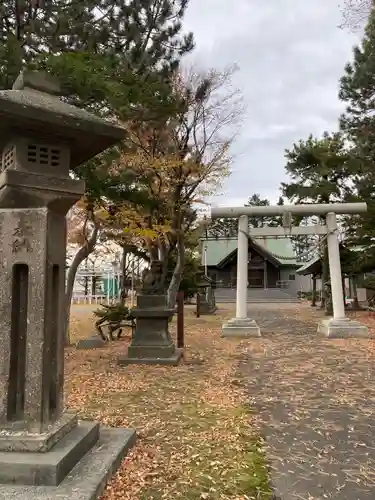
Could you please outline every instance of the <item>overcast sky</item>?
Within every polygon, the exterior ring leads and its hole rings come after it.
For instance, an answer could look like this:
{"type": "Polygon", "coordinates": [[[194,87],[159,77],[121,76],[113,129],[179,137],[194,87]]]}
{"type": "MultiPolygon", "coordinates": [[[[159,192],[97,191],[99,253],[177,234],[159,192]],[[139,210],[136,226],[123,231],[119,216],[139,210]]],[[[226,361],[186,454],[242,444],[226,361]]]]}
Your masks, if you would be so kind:
{"type": "Polygon", "coordinates": [[[251,194],[255,192],[275,202],[279,195],[278,187],[284,179],[284,150],[300,139],[306,139],[310,133],[317,135],[337,129],[338,118],[343,108],[337,97],[339,79],[343,72],[344,65],[351,59],[352,47],[357,41],[354,35],[337,27],[342,20],[337,0],[233,0],[191,0],[185,20],[185,28],[194,32],[197,47],[192,58],[195,64],[222,69],[234,63],[240,66],[233,83],[242,91],[247,107],[246,117],[242,132],[234,146],[235,160],[232,174],[224,186],[223,196],[213,201],[215,205],[243,205],[251,194]]]}

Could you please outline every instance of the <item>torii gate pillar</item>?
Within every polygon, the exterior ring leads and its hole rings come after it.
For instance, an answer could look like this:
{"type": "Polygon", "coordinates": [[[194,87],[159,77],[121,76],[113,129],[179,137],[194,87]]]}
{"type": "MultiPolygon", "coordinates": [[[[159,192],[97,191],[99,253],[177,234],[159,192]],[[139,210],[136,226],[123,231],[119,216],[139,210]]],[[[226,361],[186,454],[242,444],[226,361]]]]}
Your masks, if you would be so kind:
{"type": "Polygon", "coordinates": [[[333,313],[333,317],[328,319],[322,320],[318,326],[318,332],[323,334],[328,337],[333,338],[364,337],[369,337],[368,328],[360,323],[345,316],[344,299],[344,295],[342,285],[342,278],[340,258],[339,243],[337,235],[337,229],[336,214],[331,212],[326,215],[327,233],[327,240],[329,264],[332,299],[333,313]]]}
{"type": "Polygon", "coordinates": [[[224,324],[222,328],[222,337],[260,337],[260,331],[259,327],[255,321],[247,317],[247,295],[248,273],[248,235],[249,231],[247,215],[241,215],[238,220],[238,238],[237,261],[237,274],[236,297],[236,317],[224,324]]]}

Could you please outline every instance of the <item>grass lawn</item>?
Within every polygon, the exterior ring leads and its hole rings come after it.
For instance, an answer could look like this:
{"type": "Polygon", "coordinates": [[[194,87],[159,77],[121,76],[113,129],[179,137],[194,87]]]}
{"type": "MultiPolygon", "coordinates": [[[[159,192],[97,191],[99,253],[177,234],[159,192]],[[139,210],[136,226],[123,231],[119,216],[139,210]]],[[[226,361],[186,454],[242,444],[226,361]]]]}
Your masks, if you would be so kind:
{"type": "MultiPolygon", "coordinates": [[[[116,364],[116,356],[127,351],[128,337],[102,349],[77,352],[74,348],[66,348],[66,401],[68,407],[78,412],[81,418],[100,420],[104,425],[131,427],[137,429],[138,441],[106,489],[102,500],[124,499],[139,500],[184,499],[188,500],[251,499],[267,500],[271,498],[266,465],[257,431],[256,422],[246,404],[246,398],[236,377],[237,356],[241,351],[241,341],[220,338],[220,325],[230,311],[211,317],[195,318],[191,309],[187,308],[185,315],[185,360],[179,367],[132,366],[120,368],[116,364]]],[[[94,332],[92,310],[72,307],[71,336],[73,342],[94,332]]],[[[176,331],[173,323],[170,331],[176,331]]]]}

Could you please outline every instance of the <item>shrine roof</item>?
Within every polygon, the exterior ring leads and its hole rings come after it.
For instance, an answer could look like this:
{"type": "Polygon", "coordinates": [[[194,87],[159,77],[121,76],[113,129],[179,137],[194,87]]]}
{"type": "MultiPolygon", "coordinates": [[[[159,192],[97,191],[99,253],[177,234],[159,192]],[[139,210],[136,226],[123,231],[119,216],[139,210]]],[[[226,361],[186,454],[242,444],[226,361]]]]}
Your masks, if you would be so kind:
{"type": "MultiPolygon", "coordinates": [[[[259,238],[253,238],[254,246],[259,246],[265,254],[270,256],[274,260],[275,260],[281,265],[297,266],[297,262],[293,248],[291,238],[275,238],[271,237],[259,238]]],[[[217,239],[203,239],[202,242],[207,248],[206,254],[207,266],[217,266],[226,258],[237,249],[237,238],[221,238],[217,239]]],[[[204,253],[202,250],[202,264],[204,264],[204,253]]]]}
{"type": "Polygon", "coordinates": [[[295,272],[300,275],[321,274],[321,261],[320,256],[316,256],[307,262],[299,268],[295,272]]]}

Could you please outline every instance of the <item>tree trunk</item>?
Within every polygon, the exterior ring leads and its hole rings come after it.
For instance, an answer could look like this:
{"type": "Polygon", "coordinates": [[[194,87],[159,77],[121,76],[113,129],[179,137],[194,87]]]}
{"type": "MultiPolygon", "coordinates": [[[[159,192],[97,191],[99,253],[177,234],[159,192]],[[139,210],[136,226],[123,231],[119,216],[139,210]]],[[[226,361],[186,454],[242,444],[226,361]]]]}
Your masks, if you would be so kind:
{"type": "Polygon", "coordinates": [[[148,246],[147,244],[148,253],[150,257],[150,264],[155,261],[158,261],[159,259],[158,247],[157,247],[153,244],[149,244],[148,246]]]}
{"type": "Polygon", "coordinates": [[[351,277],[352,287],[353,309],[361,310],[359,309],[361,309],[358,298],[357,283],[357,277],[358,276],[354,275],[351,277]]]}
{"type": "Polygon", "coordinates": [[[353,276],[349,275],[348,279],[349,283],[349,298],[352,299],[353,299],[353,276]]]}
{"type": "Polygon", "coordinates": [[[88,270],[88,266],[87,257],[85,260],[85,268],[84,285],[84,294],[86,298],[89,294],[89,281],[88,270]]]}
{"type": "Polygon", "coordinates": [[[184,234],[179,234],[177,242],[177,259],[176,263],[170,283],[168,288],[167,295],[168,307],[175,310],[177,295],[182,278],[184,267],[185,255],[184,234]]]}
{"type": "Polygon", "coordinates": [[[97,285],[98,277],[93,274],[92,276],[91,289],[91,294],[92,296],[96,296],[97,290],[97,285]]]}
{"type": "Polygon", "coordinates": [[[121,266],[120,287],[120,303],[123,307],[124,306],[127,295],[127,290],[126,286],[127,278],[127,256],[129,252],[129,247],[125,246],[122,246],[121,266]]]}
{"type": "Polygon", "coordinates": [[[95,248],[96,243],[99,229],[99,225],[95,224],[94,228],[90,236],[83,246],[81,246],[75,255],[70,266],[68,271],[67,278],[65,301],[65,345],[70,345],[69,324],[70,319],[71,303],[73,294],[73,290],[77,271],[81,263],[92,253],[95,248]]]}
{"type": "Polygon", "coordinates": [[[341,278],[342,280],[343,297],[344,299],[344,307],[348,306],[347,305],[346,298],[346,292],[345,277],[343,274],[341,278]]]}
{"type": "Polygon", "coordinates": [[[317,288],[316,275],[313,275],[312,280],[312,297],[311,306],[314,307],[316,306],[317,293],[317,288]]]}
{"type": "Polygon", "coordinates": [[[84,296],[87,297],[88,297],[89,293],[89,279],[87,275],[84,278],[84,296]]]}
{"type": "Polygon", "coordinates": [[[166,245],[165,244],[161,244],[159,248],[159,257],[162,264],[162,275],[161,279],[163,284],[163,288],[165,291],[167,278],[168,270],[168,261],[169,251],[166,245]]]}

